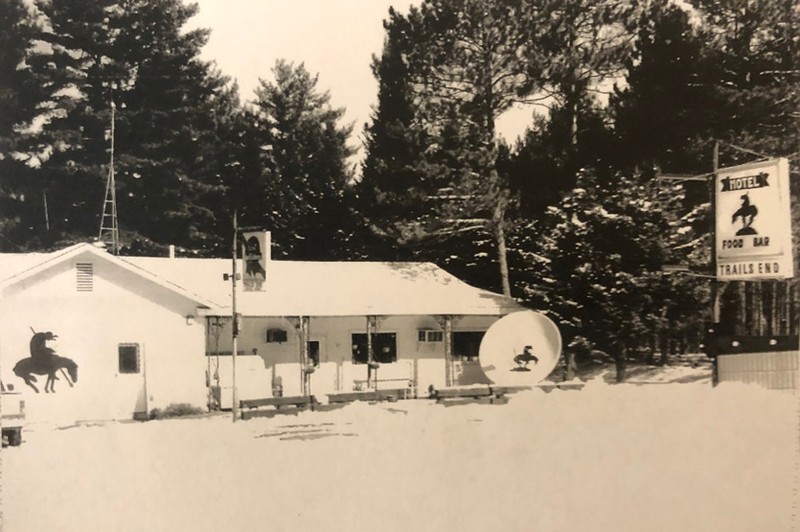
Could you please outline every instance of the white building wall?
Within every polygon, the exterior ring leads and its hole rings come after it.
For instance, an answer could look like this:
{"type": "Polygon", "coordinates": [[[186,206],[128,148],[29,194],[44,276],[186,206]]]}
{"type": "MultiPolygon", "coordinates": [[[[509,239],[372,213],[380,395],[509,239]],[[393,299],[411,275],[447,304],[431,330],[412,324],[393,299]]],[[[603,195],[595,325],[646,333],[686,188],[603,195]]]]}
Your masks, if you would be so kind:
{"type": "Polygon", "coordinates": [[[183,402],[202,407],[206,405],[204,342],[204,327],[185,317],[196,314],[195,303],[110,263],[89,256],[60,264],[6,290],[0,303],[0,376],[5,384],[13,384],[16,390],[24,393],[30,419],[131,419],[135,412],[144,412],[173,403],[183,402]],[[36,394],[12,370],[20,359],[30,357],[29,344],[32,334],[31,327],[38,332],[52,331],[59,337],[49,344],[59,355],[73,359],[78,365],[78,380],[72,388],[63,376],[57,381],[55,394],[44,394],[45,376],[37,376],[40,393],[36,394]],[[119,369],[118,346],[122,343],[138,344],[140,351],[140,374],[120,374],[119,369]],[[77,292],[75,262],[92,262],[94,267],[92,292],[77,292]]]}
{"type": "MultiPolygon", "coordinates": [[[[272,396],[273,376],[281,377],[284,395],[298,395],[301,389],[300,356],[300,339],[295,327],[296,318],[244,318],[238,339],[237,376],[238,395],[240,399],[252,399],[272,396]],[[266,331],[271,328],[281,328],[287,330],[287,341],[283,343],[266,343],[266,331]]],[[[416,316],[391,316],[378,319],[377,332],[396,333],[397,361],[389,364],[382,364],[377,372],[382,386],[388,388],[403,387],[408,380],[413,380],[421,395],[430,385],[441,387],[445,385],[445,342],[418,342],[418,329],[442,330],[435,316],[416,316]]],[[[309,339],[320,341],[320,366],[311,377],[312,393],[319,395],[336,391],[352,391],[359,382],[367,379],[367,365],[352,363],[352,333],[366,333],[366,316],[350,317],[311,317],[309,323],[309,339]]],[[[219,376],[225,394],[230,394],[231,372],[231,331],[229,319],[220,330],[219,349],[223,355],[219,357],[219,376]]],[[[465,316],[454,318],[453,331],[485,331],[497,320],[499,316],[465,316]]],[[[211,356],[212,376],[216,370],[215,343],[213,335],[209,333],[206,345],[211,356]]],[[[228,406],[231,401],[223,399],[223,405],[228,406]]]]}

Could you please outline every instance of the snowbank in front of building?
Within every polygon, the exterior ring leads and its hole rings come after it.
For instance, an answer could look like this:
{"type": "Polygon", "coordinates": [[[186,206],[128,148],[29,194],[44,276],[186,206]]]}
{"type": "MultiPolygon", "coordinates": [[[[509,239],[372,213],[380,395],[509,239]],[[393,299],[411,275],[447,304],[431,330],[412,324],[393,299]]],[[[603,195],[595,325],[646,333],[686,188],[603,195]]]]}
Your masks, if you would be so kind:
{"type": "Polygon", "coordinates": [[[506,405],[442,403],[422,400],[370,405],[359,402],[336,409],[231,423],[230,415],[140,423],[111,423],[62,428],[47,424],[28,428],[23,446],[3,451],[3,511],[6,530],[309,530],[566,530],[785,530],[791,528],[793,491],[798,485],[798,396],[747,385],[724,384],[712,389],[705,381],[687,384],[609,385],[597,378],[580,391],[536,390],[514,394],[506,405]]]}

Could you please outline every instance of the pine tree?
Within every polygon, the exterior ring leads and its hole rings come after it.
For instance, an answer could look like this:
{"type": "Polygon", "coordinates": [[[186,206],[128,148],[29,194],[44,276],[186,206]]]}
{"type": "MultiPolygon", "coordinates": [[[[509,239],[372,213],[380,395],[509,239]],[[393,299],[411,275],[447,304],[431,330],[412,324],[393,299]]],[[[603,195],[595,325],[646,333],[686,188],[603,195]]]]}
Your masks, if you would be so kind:
{"type": "Polygon", "coordinates": [[[511,152],[508,171],[512,191],[519,194],[521,211],[524,216],[536,218],[549,206],[556,204],[562,194],[570,189],[575,180],[574,167],[591,169],[607,177],[616,166],[617,145],[614,138],[614,131],[609,123],[607,111],[587,95],[578,106],[577,122],[573,122],[572,114],[561,107],[554,107],[546,117],[537,114],[533,123],[518,141],[511,152]],[[573,125],[577,127],[574,147],[572,137],[573,125]]]}
{"type": "Polygon", "coordinates": [[[215,160],[210,156],[220,151],[221,124],[234,119],[229,115],[238,104],[234,89],[198,55],[208,36],[207,30],[183,31],[183,27],[198,7],[183,5],[179,0],[107,0],[85,3],[54,0],[37,4],[45,22],[38,54],[30,58],[30,65],[47,91],[39,105],[43,126],[27,150],[30,160],[41,163],[42,187],[50,199],[52,229],[46,235],[39,230],[25,237],[40,238],[50,245],[91,238],[98,234],[103,195],[110,157],[111,107],[115,106],[115,162],[119,219],[125,247],[138,248],[173,243],[198,253],[211,254],[221,243],[219,213],[213,211],[225,193],[222,178],[226,157],[215,160]]]}
{"type": "Polygon", "coordinates": [[[22,0],[9,0],[0,4],[0,69],[1,74],[0,79],[0,151],[4,159],[17,149],[18,127],[29,125],[35,113],[37,86],[35,79],[26,60],[29,54],[29,48],[33,46],[33,40],[39,31],[30,12],[22,0]]]}
{"type": "MultiPolygon", "coordinates": [[[[379,123],[372,127],[365,175],[366,182],[388,197],[396,196],[405,183],[405,206],[415,201],[419,207],[399,214],[396,227],[419,246],[425,242],[435,242],[435,249],[441,251],[468,236],[477,244],[487,233],[495,243],[494,259],[499,265],[502,291],[510,294],[505,244],[506,213],[510,199],[505,177],[497,172],[496,164],[499,151],[495,129],[496,118],[530,91],[533,86],[528,61],[536,54],[526,52],[538,25],[534,23],[538,12],[529,2],[470,0],[429,0],[405,17],[393,14],[387,24],[387,44],[376,72],[381,88],[378,121],[388,112],[394,119],[390,130],[379,123]],[[400,104],[396,112],[392,106],[395,101],[400,104]],[[389,178],[374,177],[382,174],[393,175],[389,178]]],[[[485,251],[476,249],[466,255],[466,261],[485,256],[485,251]]]]}
{"type": "MultiPolygon", "coordinates": [[[[534,266],[525,288],[526,298],[537,307],[548,310],[558,322],[568,343],[577,335],[586,338],[601,350],[613,355],[616,363],[618,380],[624,380],[627,359],[647,346],[650,335],[687,322],[686,316],[695,317],[698,303],[690,304],[689,295],[697,295],[698,285],[690,280],[666,278],[661,272],[663,265],[684,259],[678,255],[681,241],[691,237],[691,231],[678,230],[688,224],[680,210],[682,196],[679,191],[659,188],[659,184],[647,176],[627,177],[621,175],[607,180],[599,179],[590,172],[581,172],[575,189],[568,193],[559,204],[549,208],[538,229],[539,238],[529,253],[529,260],[534,266]]],[[[690,326],[687,330],[696,336],[700,331],[690,326]]]]}
{"type": "Polygon", "coordinates": [[[711,149],[709,142],[715,124],[719,124],[725,104],[715,85],[714,72],[718,69],[711,60],[708,33],[690,23],[689,14],[681,8],[665,0],[654,1],[640,19],[634,55],[626,62],[625,89],[617,89],[611,100],[611,107],[620,144],[624,147],[620,163],[629,167],[638,165],[655,166],[672,173],[699,173],[709,170],[708,160],[711,149]]]}
{"type": "Polygon", "coordinates": [[[257,223],[269,226],[275,232],[276,252],[297,259],[318,259],[346,254],[350,237],[348,220],[351,214],[344,199],[353,176],[347,160],[354,151],[347,145],[353,126],[339,124],[345,110],[330,107],[330,94],[317,89],[318,77],[309,73],[301,63],[298,67],[279,59],[273,69],[274,81],[261,80],[256,92],[255,119],[263,153],[263,175],[265,196],[260,198],[261,208],[251,207],[257,223]]]}
{"type": "Polygon", "coordinates": [[[36,114],[38,86],[36,79],[26,61],[33,41],[39,30],[34,21],[32,13],[21,0],[11,0],[0,3],[0,251],[15,251],[27,248],[13,236],[18,231],[23,220],[33,216],[29,211],[41,209],[42,202],[35,202],[28,186],[33,171],[19,160],[22,141],[36,114]]]}
{"type": "Polygon", "coordinates": [[[556,102],[555,106],[565,114],[568,131],[567,172],[573,182],[579,167],[577,159],[578,123],[581,105],[587,101],[587,94],[605,93],[604,85],[618,76],[630,54],[633,40],[632,34],[640,8],[638,2],[623,3],[612,0],[543,0],[543,18],[548,21],[547,30],[542,33],[539,47],[534,51],[543,57],[538,65],[534,63],[540,70],[538,74],[542,81],[542,92],[556,102]]]}
{"type": "MultiPolygon", "coordinates": [[[[710,29],[716,88],[725,100],[724,119],[716,129],[717,138],[754,151],[774,155],[784,155],[796,152],[800,134],[797,111],[800,106],[800,43],[797,37],[800,33],[800,12],[794,0],[779,0],[771,2],[752,0],[692,0],[691,4],[698,10],[702,23],[710,29]]],[[[747,160],[749,156],[741,151],[738,155],[730,154],[733,162],[747,160]]]]}
{"type": "Polygon", "coordinates": [[[381,57],[373,57],[372,71],[379,84],[378,103],[373,110],[371,123],[365,126],[365,156],[360,179],[356,186],[358,197],[358,210],[363,218],[363,225],[369,228],[367,240],[371,252],[375,257],[387,260],[406,260],[413,256],[413,251],[406,246],[407,221],[417,219],[428,211],[426,199],[431,192],[422,188],[421,177],[424,164],[420,156],[425,150],[425,134],[414,127],[415,111],[409,59],[419,35],[422,14],[413,6],[405,17],[390,7],[388,19],[383,23],[386,35],[381,57]]]}

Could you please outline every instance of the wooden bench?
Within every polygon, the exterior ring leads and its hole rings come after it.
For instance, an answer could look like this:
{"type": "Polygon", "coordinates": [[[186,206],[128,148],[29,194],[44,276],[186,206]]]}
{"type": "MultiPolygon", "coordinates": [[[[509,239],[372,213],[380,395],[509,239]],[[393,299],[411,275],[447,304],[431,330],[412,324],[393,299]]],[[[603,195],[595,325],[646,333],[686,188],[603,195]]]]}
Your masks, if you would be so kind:
{"type": "Polygon", "coordinates": [[[288,406],[298,408],[304,408],[309,407],[313,410],[315,405],[320,404],[313,395],[311,396],[299,396],[277,397],[259,399],[245,400],[240,400],[241,415],[242,419],[249,419],[260,415],[264,415],[264,410],[257,410],[262,407],[272,406],[279,410],[282,407],[288,406]]]}
{"type": "Polygon", "coordinates": [[[529,391],[533,389],[533,386],[505,386],[501,388],[505,391],[506,394],[512,394],[524,391],[529,391]]]}
{"type": "Polygon", "coordinates": [[[389,378],[385,379],[374,379],[370,380],[362,379],[354,379],[353,382],[355,391],[368,391],[372,389],[370,385],[376,382],[378,389],[382,389],[382,385],[390,384],[385,389],[399,389],[397,383],[402,383],[407,386],[409,391],[413,391],[413,381],[408,378],[389,378]],[[394,383],[394,387],[390,385],[394,383]]]}
{"type": "Polygon", "coordinates": [[[372,391],[339,392],[327,394],[329,404],[338,403],[345,403],[359,401],[376,401],[380,399],[378,395],[374,390],[372,391]]]}
{"type": "Polygon", "coordinates": [[[488,398],[493,404],[495,400],[502,399],[509,392],[508,388],[497,386],[482,387],[466,388],[456,387],[437,389],[432,389],[430,397],[439,402],[449,399],[477,399],[488,398]]]}
{"type": "Polygon", "coordinates": [[[381,388],[376,391],[383,400],[390,399],[393,397],[397,399],[410,399],[414,398],[414,389],[411,387],[397,387],[393,388],[381,388]]]}
{"type": "Polygon", "coordinates": [[[547,392],[549,392],[555,389],[566,390],[578,390],[582,389],[585,385],[585,383],[580,381],[558,382],[545,381],[537,384],[535,386],[547,392]]]}
{"type": "Polygon", "coordinates": [[[386,389],[346,392],[339,392],[327,394],[329,403],[345,403],[359,401],[388,401],[411,398],[412,389],[408,388],[388,388],[386,389]]]}

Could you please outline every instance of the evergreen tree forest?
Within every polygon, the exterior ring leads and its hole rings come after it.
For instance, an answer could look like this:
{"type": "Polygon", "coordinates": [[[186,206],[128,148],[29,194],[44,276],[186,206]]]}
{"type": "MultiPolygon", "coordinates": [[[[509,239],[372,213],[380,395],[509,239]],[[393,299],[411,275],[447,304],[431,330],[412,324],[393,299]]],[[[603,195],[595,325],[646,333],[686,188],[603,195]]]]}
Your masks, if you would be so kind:
{"type": "MultiPolygon", "coordinates": [[[[796,185],[800,160],[800,7],[795,0],[422,0],[405,14],[390,9],[384,21],[384,46],[373,58],[372,69],[378,84],[377,102],[363,131],[342,121],[344,110],[331,106],[331,95],[297,57],[279,61],[263,75],[253,101],[242,101],[237,84],[199,56],[210,30],[184,30],[198,8],[178,0],[1,0],[0,5],[0,252],[46,251],[98,238],[110,161],[112,112],[121,255],[160,254],[172,243],[181,255],[209,257],[229,255],[234,210],[241,224],[272,230],[275,256],[298,260],[431,260],[470,284],[506,294],[552,317],[576,353],[610,353],[623,379],[626,359],[664,362],[671,353],[697,349],[710,316],[710,176],[716,160],[723,167],[777,156],[790,159],[795,234],[800,228],[796,185]],[[531,110],[525,134],[512,142],[498,136],[498,119],[514,107],[531,110]],[[363,159],[358,168],[352,163],[354,139],[362,138],[363,159]],[[683,273],[670,273],[669,265],[682,265],[683,273]]],[[[722,319],[729,331],[754,334],[795,334],[797,288],[792,282],[729,282],[721,287],[722,319]]]]}

